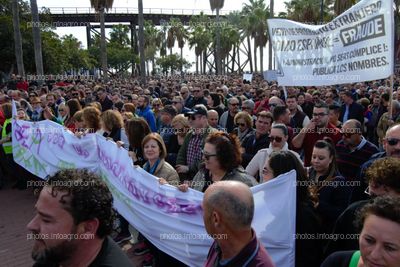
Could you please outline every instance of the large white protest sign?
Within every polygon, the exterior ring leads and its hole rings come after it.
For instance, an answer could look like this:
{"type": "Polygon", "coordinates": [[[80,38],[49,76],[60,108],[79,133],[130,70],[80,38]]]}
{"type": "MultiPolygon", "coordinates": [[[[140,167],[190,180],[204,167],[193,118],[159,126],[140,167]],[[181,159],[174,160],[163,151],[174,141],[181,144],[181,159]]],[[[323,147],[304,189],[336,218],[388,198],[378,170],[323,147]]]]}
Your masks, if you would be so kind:
{"type": "MultiPolygon", "coordinates": [[[[79,139],[60,125],[50,121],[44,121],[35,123],[13,119],[12,130],[12,137],[14,160],[21,166],[43,179],[61,169],[66,168],[87,168],[99,174],[107,184],[114,197],[114,206],[122,216],[157,247],[166,253],[190,266],[203,266],[210,246],[213,240],[206,233],[203,222],[201,204],[203,197],[203,193],[192,190],[184,193],[169,185],[160,185],[157,179],[140,168],[134,167],[127,151],[122,148],[118,148],[115,143],[97,134],[89,134],[79,139]]],[[[295,172],[293,171],[267,183],[252,188],[255,202],[255,216],[253,222],[253,227],[277,266],[294,267],[295,201],[296,197],[295,172]]]]}
{"type": "Polygon", "coordinates": [[[363,0],[330,22],[324,25],[309,25],[282,19],[268,19],[269,32],[273,47],[280,66],[280,74],[278,78],[278,84],[285,86],[316,86],[349,83],[387,78],[393,73],[394,48],[393,43],[393,1],[373,0],[363,0]]]}

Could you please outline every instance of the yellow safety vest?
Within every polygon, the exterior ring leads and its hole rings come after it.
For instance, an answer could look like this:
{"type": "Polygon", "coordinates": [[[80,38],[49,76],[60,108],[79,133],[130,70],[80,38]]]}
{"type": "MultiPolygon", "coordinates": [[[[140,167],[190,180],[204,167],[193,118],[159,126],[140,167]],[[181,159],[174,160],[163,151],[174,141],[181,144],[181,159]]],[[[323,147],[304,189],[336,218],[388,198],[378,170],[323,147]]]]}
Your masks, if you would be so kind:
{"type": "MultiPolygon", "coordinates": [[[[12,142],[6,142],[2,144],[5,154],[12,154],[12,142]]],[[[6,119],[3,125],[2,132],[2,139],[3,139],[7,137],[6,130],[7,125],[11,123],[12,121],[12,119],[6,119]]],[[[11,133],[10,134],[11,136],[11,133]]]]}

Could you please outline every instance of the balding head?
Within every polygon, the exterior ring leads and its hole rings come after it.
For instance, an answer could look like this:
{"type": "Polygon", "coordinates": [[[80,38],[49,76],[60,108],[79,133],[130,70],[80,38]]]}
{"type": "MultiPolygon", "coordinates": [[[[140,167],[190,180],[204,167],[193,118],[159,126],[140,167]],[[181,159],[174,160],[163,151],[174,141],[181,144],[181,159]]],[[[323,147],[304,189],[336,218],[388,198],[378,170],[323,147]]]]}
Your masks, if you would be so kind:
{"type": "Polygon", "coordinates": [[[250,229],[254,213],[254,202],[252,193],[247,185],[241,182],[235,181],[221,181],[211,185],[205,192],[203,202],[204,216],[204,220],[207,232],[212,233],[215,226],[214,216],[218,216],[219,220],[218,224],[225,228],[230,229],[230,231],[240,231],[250,229]]]}
{"type": "Polygon", "coordinates": [[[383,140],[383,146],[386,152],[387,156],[395,157],[400,158],[400,123],[389,128],[386,133],[385,137],[383,140]]]}
{"type": "Polygon", "coordinates": [[[214,110],[208,110],[207,112],[207,116],[209,125],[213,127],[217,127],[219,118],[218,112],[214,110]]]}

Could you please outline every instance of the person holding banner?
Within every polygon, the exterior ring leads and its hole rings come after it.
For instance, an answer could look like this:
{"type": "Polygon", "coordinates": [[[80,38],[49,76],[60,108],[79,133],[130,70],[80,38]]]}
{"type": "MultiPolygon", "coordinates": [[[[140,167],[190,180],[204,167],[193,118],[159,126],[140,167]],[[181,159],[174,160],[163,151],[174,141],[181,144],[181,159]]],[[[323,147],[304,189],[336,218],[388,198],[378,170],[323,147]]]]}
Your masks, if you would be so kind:
{"type": "MultiPolygon", "coordinates": [[[[170,184],[174,186],[179,186],[179,176],[175,169],[167,162],[165,160],[167,154],[167,150],[164,142],[161,136],[157,133],[150,133],[144,137],[142,144],[142,148],[146,161],[142,168],[149,173],[159,178],[160,184],[170,184]]],[[[155,257],[156,266],[172,266],[176,267],[185,265],[158,249],[145,239],[143,243],[139,242],[139,247],[133,252],[137,253],[151,250],[152,254],[148,253],[145,253],[143,266],[153,262],[153,254],[155,257]],[[150,250],[145,249],[148,244],[150,250]]]]}
{"type": "Polygon", "coordinates": [[[362,228],[359,239],[360,251],[341,251],[333,253],[322,263],[321,267],[370,267],[374,266],[389,267],[400,267],[400,198],[392,196],[378,197],[371,203],[364,206],[358,214],[357,222],[360,228],[362,228]]]}
{"type": "MultiPolygon", "coordinates": [[[[203,163],[201,164],[200,169],[193,179],[190,185],[193,189],[203,192],[212,184],[218,181],[231,180],[241,181],[251,187],[257,184],[256,180],[245,172],[245,171],[240,165],[241,161],[240,146],[239,139],[235,136],[231,136],[224,132],[216,132],[209,135],[206,140],[202,153],[203,163]]],[[[181,184],[178,188],[182,191],[187,191],[188,188],[188,184],[181,184]]]]}

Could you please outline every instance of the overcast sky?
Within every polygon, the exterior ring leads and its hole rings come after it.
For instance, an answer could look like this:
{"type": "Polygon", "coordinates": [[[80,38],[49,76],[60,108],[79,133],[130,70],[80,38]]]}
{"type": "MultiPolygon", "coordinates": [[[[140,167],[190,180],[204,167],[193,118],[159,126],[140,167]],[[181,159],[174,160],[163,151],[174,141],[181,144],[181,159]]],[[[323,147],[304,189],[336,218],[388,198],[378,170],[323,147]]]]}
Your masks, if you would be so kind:
{"type": "MultiPolygon", "coordinates": [[[[210,10],[209,0],[143,0],[144,9],[149,8],[178,9],[193,9],[210,10]]],[[[76,0],[36,0],[39,8],[44,7],[64,7],[68,8],[79,7],[90,7],[90,0],[84,0],[78,1],[76,0]]],[[[82,46],[86,48],[87,39],[86,41],[86,31],[84,27],[61,27],[56,30],[56,32],[60,37],[66,34],[72,34],[82,42],[82,46]]],[[[226,0],[224,6],[223,10],[241,10],[244,3],[248,3],[248,0],[226,0]]],[[[138,8],[138,0],[114,0],[113,7],[121,7],[138,8]]],[[[284,11],[284,1],[275,1],[275,14],[277,14],[281,11],[284,11]]],[[[184,58],[190,58],[190,61],[194,61],[193,53],[188,49],[184,49],[184,58]]],[[[179,49],[175,48],[173,52],[178,53],[179,49]]],[[[267,6],[269,6],[269,0],[265,0],[267,6]]],[[[267,58],[263,57],[266,63],[267,58]]]]}

